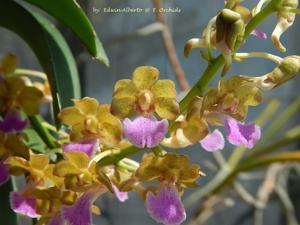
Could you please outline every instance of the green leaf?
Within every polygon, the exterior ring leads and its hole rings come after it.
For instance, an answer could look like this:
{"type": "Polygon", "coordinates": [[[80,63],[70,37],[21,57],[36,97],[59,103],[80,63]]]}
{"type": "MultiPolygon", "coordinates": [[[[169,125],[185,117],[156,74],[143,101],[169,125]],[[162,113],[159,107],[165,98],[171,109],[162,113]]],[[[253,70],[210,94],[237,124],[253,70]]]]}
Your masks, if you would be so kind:
{"type": "Polygon", "coordinates": [[[48,78],[53,96],[53,107],[57,125],[59,125],[57,115],[62,107],[66,107],[72,105],[71,99],[76,98],[80,98],[80,85],[75,61],[69,48],[62,36],[55,27],[51,23],[41,16],[27,10],[15,2],[8,0],[1,1],[0,14],[0,25],[14,32],[26,41],[36,55],[48,78]]]}
{"type": "Polygon", "coordinates": [[[99,60],[103,63],[108,66],[109,65],[109,61],[102,45],[91,23],[88,18],[83,11],[78,3],[74,0],[24,0],[44,10],[72,30],[86,47],[92,56],[99,60]]]}
{"type": "Polygon", "coordinates": [[[41,138],[33,128],[28,128],[23,131],[26,137],[25,144],[35,152],[41,153],[45,154],[46,153],[45,148],[46,150],[46,146],[45,144],[41,138]]]}

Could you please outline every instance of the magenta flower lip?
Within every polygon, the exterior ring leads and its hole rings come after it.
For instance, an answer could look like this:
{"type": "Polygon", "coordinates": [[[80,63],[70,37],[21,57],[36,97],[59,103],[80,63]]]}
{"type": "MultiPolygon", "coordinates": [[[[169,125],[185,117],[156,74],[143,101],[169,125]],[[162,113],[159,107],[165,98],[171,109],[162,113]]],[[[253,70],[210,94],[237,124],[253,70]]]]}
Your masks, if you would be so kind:
{"type": "MultiPolygon", "coordinates": [[[[92,223],[92,214],[91,209],[92,205],[101,194],[105,192],[103,188],[94,188],[83,194],[73,205],[69,206],[63,206],[61,211],[62,215],[62,218],[70,225],[91,225],[92,223]]],[[[57,218],[59,219],[56,220],[60,223],[62,219],[57,218]]]]}
{"type": "Polygon", "coordinates": [[[1,130],[5,133],[16,132],[20,132],[25,129],[28,125],[29,123],[27,119],[23,120],[21,119],[20,114],[18,111],[11,111],[7,112],[3,120],[1,121],[0,122],[0,130],[1,130]]]}
{"type": "Polygon", "coordinates": [[[156,222],[165,224],[166,225],[180,225],[186,218],[186,212],[176,187],[172,186],[169,187],[162,183],[158,191],[157,195],[154,195],[150,190],[147,194],[146,199],[146,204],[147,210],[149,214],[156,222]]]}
{"type": "Polygon", "coordinates": [[[77,143],[71,143],[63,145],[62,149],[63,147],[64,152],[67,152],[78,151],[86,153],[90,158],[94,155],[99,145],[99,140],[97,139],[87,139],[77,143]]]}
{"type": "Polygon", "coordinates": [[[261,131],[259,126],[255,125],[255,123],[253,122],[246,124],[241,123],[230,117],[225,117],[224,123],[227,134],[227,138],[230,143],[234,145],[243,145],[249,149],[253,148],[257,141],[260,139],[261,135],[261,131]]]}
{"type": "Polygon", "coordinates": [[[22,195],[24,194],[17,192],[11,192],[10,195],[10,201],[11,207],[13,211],[20,214],[25,215],[32,218],[36,218],[39,216],[36,211],[36,199],[33,197],[27,197],[22,195]]]}
{"type": "Polygon", "coordinates": [[[118,186],[112,185],[112,187],[114,191],[114,193],[117,198],[120,202],[126,202],[124,201],[128,200],[128,193],[126,192],[122,192],[116,187],[118,186]]]}
{"type": "Polygon", "coordinates": [[[146,148],[144,147],[151,148],[157,146],[161,142],[168,131],[168,121],[165,119],[158,121],[155,117],[151,116],[140,116],[131,121],[131,120],[127,118],[123,121],[124,127],[124,132],[127,139],[134,145],[141,148],[146,148]]]}
{"type": "Polygon", "coordinates": [[[209,152],[213,152],[218,150],[222,150],[224,148],[225,142],[224,138],[221,132],[217,129],[216,129],[211,133],[210,133],[203,139],[199,142],[203,149],[204,149],[209,152]]]}

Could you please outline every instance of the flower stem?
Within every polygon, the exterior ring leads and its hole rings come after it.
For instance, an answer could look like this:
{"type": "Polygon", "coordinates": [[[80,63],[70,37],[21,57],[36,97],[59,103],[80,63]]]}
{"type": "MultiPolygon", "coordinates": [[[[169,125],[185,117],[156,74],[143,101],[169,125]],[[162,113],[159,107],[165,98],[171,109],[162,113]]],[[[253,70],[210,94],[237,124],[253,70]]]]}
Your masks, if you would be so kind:
{"type": "Polygon", "coordinates": [[[252,52],[250,53],[235,53],[234,56],[235,59],[239,59],[255,57],[256,58],[262,58],[266,59],[271,60],[277,64],[279,64],[282,60],[282,58],[278,56],[268,53],[264,52],[252,52]]]}
{"type": "Polygon", "coordinates": [[[97,165],[100,166],[105,166],[117,163],[118,162],[124,158],[126,158],[126,157],[137,153],[143,150],[134,146],[130,146],[128,147],[123,149],[113,150],[112,151],[108,150],[100,154],[102,154],[107,152],[107,155],[106,155],[97,162],[97,165]]]}
{"type": "Polygon", "coordinates": [[[18,75],[25,75],[39,78],[45,80],[47,80],[47,77],[45,73],[37,71],[25,69],[23,69],[19,68],[15,70],[13,74],[18,75]]]}
{"type": "Polygon", "coordinates": [[[42,124],[42,119],[40,118],[41,117],[36,115],[34,116],[30,116],[28,117],[32,126],[37,133],[48,147],[48,148],[52,149],[57,147],[57,144],[55,143],[55,139],[49,132],[42,124]]]}
{"type": "MultiPolygon", "coordinates": [[[[274,12],[277,10],[277,5],[282,1],[280,0],[272,0],[257,14],[253,17],[247,25],[245,29],[245,34],[244,32],[245,37],[246,37],[251,34],[252,31],[261,23],[274,12]]],[[[239,46],[241,43],[237,46],[239,47],[239,46]]]]}
{"type": "Polygon", "coordinates": [[[210,82],[224,63],[224,59],[222,55],[219,55],[218,57],[209,63],[206,69],[198,81],[184,98],[180,103],[180,108],[181,112],[185,110],[192,99],[194,97],[198,95],[199,96],[201,96],[210,82]]]}
{"type": "MultiPolygon", "coordinates": [[[[189,103],[193,98],[194,97],[198,95],[201,96],[213,78],[221,68],[222,67],[224,63],[224,59],[222,55],[219,55],[218,57],[209,63],[206,69],[198,81],[184,98],[180,103],[180,109],[182,113],[187,107],[189,103]]],[[[247,36],[249,36],[254,29],[276,10],[277,5],[280,3],[280,0],[272,0],[268,5],[261,10],[258,14],[253,17],[247,25],[245,29],[244,37],[242,41],[237,43],[236,45],[236,49],[238,49],[243,43],[247,36]]]]}

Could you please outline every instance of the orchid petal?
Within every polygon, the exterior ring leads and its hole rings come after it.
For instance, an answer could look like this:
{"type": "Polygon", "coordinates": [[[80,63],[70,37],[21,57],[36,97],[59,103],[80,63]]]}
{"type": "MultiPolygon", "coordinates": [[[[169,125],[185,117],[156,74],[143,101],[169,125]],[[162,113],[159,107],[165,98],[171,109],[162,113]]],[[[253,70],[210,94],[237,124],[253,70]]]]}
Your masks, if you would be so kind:
{"type": "Polygon", "coordinates": [[[128,198],[128,193],[126,192],[122,192],[114,185],[112,185],[112,187],[114,191],[114,193],[117,198],[120,202],[125,202],[128,198]]]}
{"type": "Polygon", "coordinates": [[[201,146],[207,151],[212,152],[219,150],[221,150],[224,148],[225,142],[224,138],[221,132],[217,129],[216,128],[213,132],[208,134],[205,138],[200,141],[201,146]]]}
{"type": "Polygon", "coordinates": [[[241,123],[230,117],[226,117],[224,121],[224,123],[227,133],[227,138],[230,143],[234,145],[243,145],[247,147],[249,149],[253,148],[253,147],[260,138],[261,136],[261,131],[259,126],[255,125],[255,123],[254,122],[246,124],[241,123]]]}
{"type": "Polygon", "coordinates": [[[32,218],[36,218],[39,216],[36,211],[36,199],[33,197],[31,197],[23,196],[23,194],[18,192],[11,192],[10,197],[10,201],[11,207],[13,211],[20,214],[25,215],[32,218]]]}
{"type": "Polygon", "coordinates": [[[157,146],[163,139],[168,130],[168,122],[166,119],[160,120],[162,121],[157,121],[155,117],[149,116],[148,117],[144,116],[140,116],[132,121],[128,119],[125,119],[123,123],[124,123],[124,131],[125,135],[131,143],[138,147],[142,148],[146,147],[151,148],[157,146]]]}
{"type": "Polygon", "coordinates": [[[96,151],[99,145],[99,140],[97,139],[87,139],[77,143],[70,143],[63,146],[64,153],[65,152],[69,152],[78,151],[86,153],[89,157],[92,157],[96,151]]]}
{"type": "Polygon", "coordinates": [[[28,125],[28,121],[27,119],[23,120],[21,118],[19,112],[15,111],[11,111],[7,112],[3,120],[1,121],[0,122],[0,131],[1,129],[4,133],[15,132],[20,132],[25,129],[28,125]]]}
{"type": "Polygon", "coordinates": [[[92,213],[91,209],[92,205],[99,195],[103,193],[103,190],[95,189],[93,189],[83,194],[73,205],[69,206],[63,206],[62,209],[62,215],[64,219],[68,222],[68,225],[91,225],[92,223],[92,213]]]}
{"type": "Polygon", "coordinates": [[[182,223],[186,218],[186,213],[183,205],[177,190],[175,187],[167,187],[164,185],[162,185],[159,190],[157,195],[155,195],[149,191],[146,197],[147,210],[150,215],[156,222],[165,224],[166,225],[178,225],[182,223]]]}

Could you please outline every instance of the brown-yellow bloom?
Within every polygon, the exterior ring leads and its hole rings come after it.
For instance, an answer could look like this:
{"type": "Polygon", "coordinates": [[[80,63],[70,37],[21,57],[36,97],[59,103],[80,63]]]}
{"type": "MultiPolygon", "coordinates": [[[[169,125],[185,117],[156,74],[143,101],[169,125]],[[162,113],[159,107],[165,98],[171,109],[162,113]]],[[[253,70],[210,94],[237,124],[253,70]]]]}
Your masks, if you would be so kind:
{"type": "Polygon", "coordinates": [[[74,106],[65,108],[60,112],[58,116],[62,121],[62,122],[71,127],[71,140],[75,142],[83,139],[92,138],[99,138],[101,145],[112,146],[117,144],[121,141],[122,133],[122,125],[119,119],[114,116],[110,113],[110,105],[103,105],[99,104],[97,100],[89,97],[87,97],[78,100],[74,100],[74,106]]]}
{"type": "Polygon", "coordinates": [[[179,106],[176,100],[176,90],[175,86],[173,82],[169,80],[158,80],[159,76],[159,72],[156,68],[152,67],[143,66],[135,69],[132,80],[127,79],[118,81],[115,86],[114,91],[111,108],[111,112],[115,115],[122,118],[128,117],[132,115],[136,112],[146,115],[151,114],[155,112],[162,118],[173,120],[176,118],[179,112],[179,106]]]}

